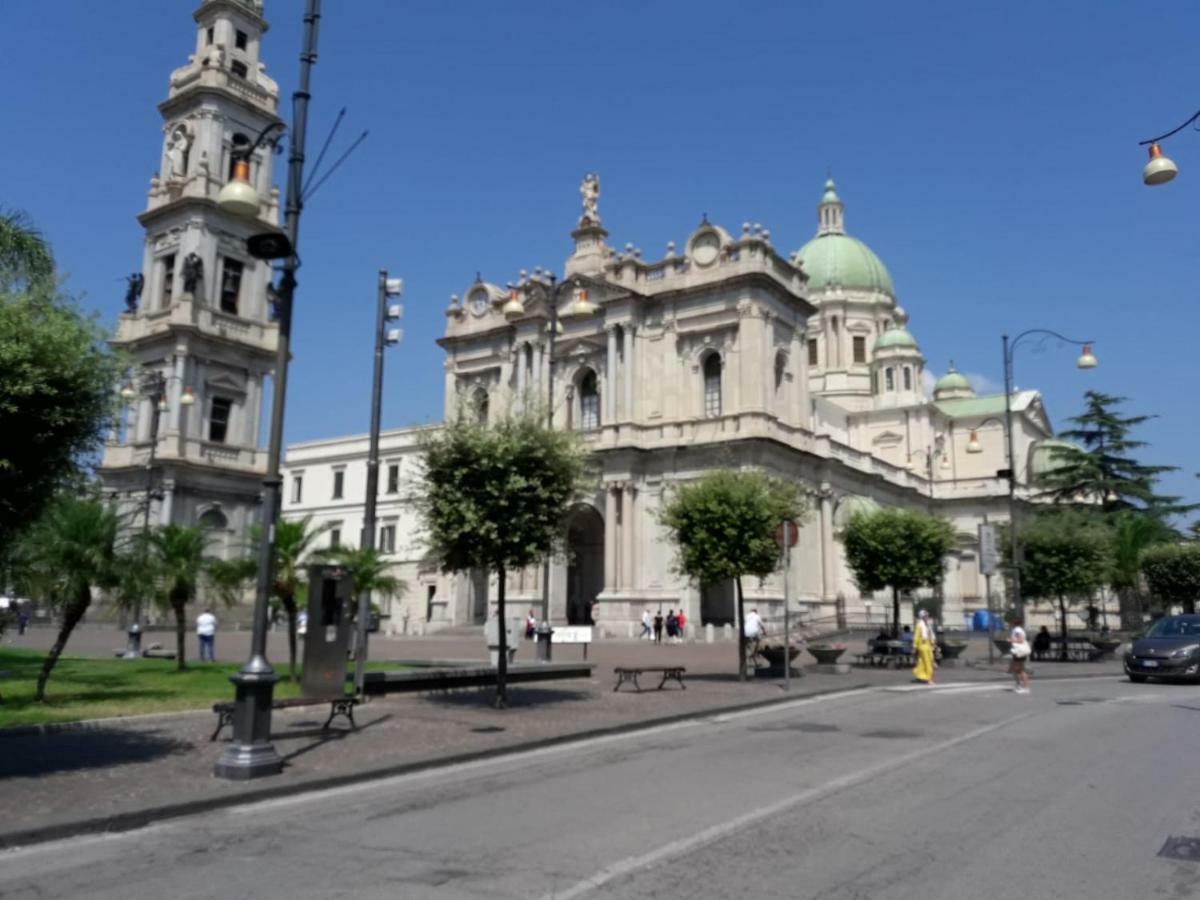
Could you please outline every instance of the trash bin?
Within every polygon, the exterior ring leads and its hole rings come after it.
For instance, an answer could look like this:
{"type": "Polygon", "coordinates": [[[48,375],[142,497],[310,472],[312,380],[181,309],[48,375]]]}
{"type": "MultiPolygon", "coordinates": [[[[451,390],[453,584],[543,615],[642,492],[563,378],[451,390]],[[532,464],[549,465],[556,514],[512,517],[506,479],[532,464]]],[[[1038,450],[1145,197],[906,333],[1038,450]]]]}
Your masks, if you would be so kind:
{"type": "Polygon", "coordinates": [[[536,654],[536,659],[540,662],[550,662],[552,658],[552,640],[553,630],[548,622],[542,621],[537,629],[536,636],[537,643],[536,654]]]}
{"type": "Polygon", "coordinates": [[[973,630],[977,632],[988,632],[990,623],[990,613],[986,610],[977,610],[973,616],[973,630]]]}

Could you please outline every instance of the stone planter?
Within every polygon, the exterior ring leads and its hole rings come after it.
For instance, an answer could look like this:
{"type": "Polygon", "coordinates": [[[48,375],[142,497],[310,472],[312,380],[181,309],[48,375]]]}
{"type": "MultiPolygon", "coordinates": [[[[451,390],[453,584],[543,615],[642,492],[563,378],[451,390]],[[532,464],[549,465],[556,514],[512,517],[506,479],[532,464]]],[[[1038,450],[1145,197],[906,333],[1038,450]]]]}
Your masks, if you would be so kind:
{"type": "Polygon", "coordinates": [[[967,642],[943,642],[939,643],[942,659],[946,661],[956,660],[960,657],[967,647],[967,642]]]}
{"type": "Polygon", "coordinates": [[[993,643],[1002,655],[1008,655],[1011,651],[1012,644],[1010,640],[997,638],[993,639],[993,643]]]}
{"type": "Polygon", "coordinates": [[[1117,649],[1122,644],[1120,640],[1098,638],[1092,639],[1088,642],[1097,650],[1098,654],[1096,658],[1101,659],[1111,658],[1117,649]]]}
{"type": "Polygon", "coordinates": [[[808,651],[816,660],[819,665],[826,666],[831,666],[836,664],[840,656],[845,652],[845,648],[836,648],[825,646],[809,646],[808,651]]]}
{"type": "MultiPolygon", "coordinates": [[[[784,647],[780,645],[761,646],[758,654],[769,663],[769,668],[763,671],[766,674],[782,673],[784,665],[784,647]]],[[[793,662],[800,653],[802,648],[794,646],[788,646],[788,663],[793,662]]],[[[803,673],[793,666],[790,674],[798,675],[803,673]]]]}

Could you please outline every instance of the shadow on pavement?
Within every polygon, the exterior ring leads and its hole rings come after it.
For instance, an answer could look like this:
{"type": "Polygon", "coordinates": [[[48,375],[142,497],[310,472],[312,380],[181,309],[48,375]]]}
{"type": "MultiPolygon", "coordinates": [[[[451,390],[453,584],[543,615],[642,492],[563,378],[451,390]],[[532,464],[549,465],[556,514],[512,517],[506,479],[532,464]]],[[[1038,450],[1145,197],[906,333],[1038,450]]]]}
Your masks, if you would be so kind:
{"type": "Polygon", "coordinates": [[[127,764],[138,764],[189,751],[195,748],[194,743],[160,735],[154,731],[139,731],[114,728],[98,728],[58,734],[5,737],[0,748],[0,779],[38,777],[55,773],[112,767],[127,764]]]}
{"type": "MultiPolygon", "coordinates": [[[[510,709],[568,703],[589,700],[593,695],[589,692],[579,690],[514,687],[507,690],[510,709]]],[[[495,698],[495,690],[492,686],[483,688],[444,693],[422,695],[422,701],[433,705],[464,708],[490,708],[495,698]]]]}
{"type": "Polygon", "coordinates": [[[293,751],[282,755],[282,759],[286,764],[306,754],[314,751],[328,744],[352,737],[363,732],[372,727],[391,719],[392,715],[388,713],[361,725],[355,730],[333,726],[328,729],[317,728],[312,730],[285,732],[277,734],[272,733],[272,740],[277,741],[284,739],[297,739],[315,736],[316,740],[293,751]]]}

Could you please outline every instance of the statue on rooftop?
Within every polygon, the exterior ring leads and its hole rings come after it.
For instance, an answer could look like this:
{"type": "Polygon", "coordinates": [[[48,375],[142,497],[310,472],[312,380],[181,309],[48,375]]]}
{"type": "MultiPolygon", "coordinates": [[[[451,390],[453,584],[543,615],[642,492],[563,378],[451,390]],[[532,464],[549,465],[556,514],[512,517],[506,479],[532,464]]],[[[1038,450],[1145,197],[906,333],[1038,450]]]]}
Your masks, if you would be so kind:
{"type": "Polygon", "coordinates": [[[583,212],[580,221],[580,225],[591,224],[597,225],[601,223],[598,211],[598,200],[600,192],[599,176],[593,173],[587,173],[582,182],[580,188],[583,212]]]}

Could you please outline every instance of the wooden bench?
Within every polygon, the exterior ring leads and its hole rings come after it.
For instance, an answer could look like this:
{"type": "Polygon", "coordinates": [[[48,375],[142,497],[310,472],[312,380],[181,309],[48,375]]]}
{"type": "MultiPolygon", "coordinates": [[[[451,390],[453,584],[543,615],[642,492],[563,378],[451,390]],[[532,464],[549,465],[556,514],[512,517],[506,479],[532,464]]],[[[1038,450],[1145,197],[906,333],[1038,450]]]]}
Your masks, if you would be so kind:
{"type": "Polygon", "coordinates": [[[657,689],[662,690],[668,680],[676,681],[682,689],[687,690],[683,678],[686,671],[685,667],[679,666],[666,666],[662,667],[640,667],[636,668],[616,667],[614,671],[618,679],[613,692],[618,691],[621,686],[627,682],[633,684],[638,693],[642,691],[638,679],[640,675],[647,673],[662,673],[662,679],[657,689]]]}
{"type": "MultiPolygon", "coordinates": [[[[277,699],[272,702],[272,709],[287,709],[330,703],[330,713],[321,730],[328,730],[335,717],[345,717],[349,722],[352,730],[358,730],[353,713],[359,699],[352,696],[337,698],[299,698],[277,699]]],[[[210,738],[210,742],[216,741],[221,731],[227,726],[232,726],[236,704],[232,702],[215,703],[212,708],[218,716],[218,725],[210,738]]]]}

